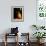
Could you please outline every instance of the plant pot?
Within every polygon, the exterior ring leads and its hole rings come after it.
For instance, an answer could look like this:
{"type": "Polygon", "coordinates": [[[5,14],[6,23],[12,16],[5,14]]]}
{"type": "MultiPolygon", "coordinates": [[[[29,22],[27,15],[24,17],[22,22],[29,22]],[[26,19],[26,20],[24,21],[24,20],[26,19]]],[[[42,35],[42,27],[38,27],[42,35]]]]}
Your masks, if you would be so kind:
{"type": "Polygon", "coordinates": [[[40,39],[37,39],[37,45],[40,46],[40,39]]]}

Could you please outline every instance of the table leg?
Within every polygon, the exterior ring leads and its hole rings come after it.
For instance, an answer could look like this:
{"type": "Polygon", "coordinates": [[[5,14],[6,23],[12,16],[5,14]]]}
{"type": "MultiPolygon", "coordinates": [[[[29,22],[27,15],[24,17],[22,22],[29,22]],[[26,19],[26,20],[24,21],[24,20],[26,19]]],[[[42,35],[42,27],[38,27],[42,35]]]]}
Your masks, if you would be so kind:
{"type": "Polygon", "coordinates": [[[7,46],[7,36],[5,34],[5,46],[7,46]]]}

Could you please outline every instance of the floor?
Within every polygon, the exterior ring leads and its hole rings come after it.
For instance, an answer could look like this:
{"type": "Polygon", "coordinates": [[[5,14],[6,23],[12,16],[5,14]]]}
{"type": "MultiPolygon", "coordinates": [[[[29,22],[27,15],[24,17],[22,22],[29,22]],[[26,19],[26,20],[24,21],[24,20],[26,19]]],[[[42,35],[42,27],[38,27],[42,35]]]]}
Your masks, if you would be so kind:
{"type": "MultiPolygon", "coordinates": [[[[7,46],[15,46],[15,41],[14,43],[10,42],[10,44],[9,42],[7,46]]],[[[30,46],[37,46],[37,44],[32,42],[31,44],[30,42],[30,46]]],[[[2,44],[0,41],[0,46],[5,46],[3,41],[2,44]]],[[[44,45],[40,45],[42,46],[46,46],[46,43],[42,44],[44,45]]],[[[22,46],[26,46],[24,45],[19,45],[22,46]]]]}

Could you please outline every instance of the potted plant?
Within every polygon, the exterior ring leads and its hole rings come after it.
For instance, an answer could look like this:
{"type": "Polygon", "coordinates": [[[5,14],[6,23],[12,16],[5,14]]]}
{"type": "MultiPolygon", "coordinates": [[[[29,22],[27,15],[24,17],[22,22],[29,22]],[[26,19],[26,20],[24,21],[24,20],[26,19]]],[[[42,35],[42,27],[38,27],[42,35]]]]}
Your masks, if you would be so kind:
{"type": "Polygon", "coordinates": [[[40,43],[40,41],[43,37],[46,38],[43,36],[46,36],[45,34],[46,34],[45,32],[36,32],[33,34],[37,39],[38,43],[40,43]]]}

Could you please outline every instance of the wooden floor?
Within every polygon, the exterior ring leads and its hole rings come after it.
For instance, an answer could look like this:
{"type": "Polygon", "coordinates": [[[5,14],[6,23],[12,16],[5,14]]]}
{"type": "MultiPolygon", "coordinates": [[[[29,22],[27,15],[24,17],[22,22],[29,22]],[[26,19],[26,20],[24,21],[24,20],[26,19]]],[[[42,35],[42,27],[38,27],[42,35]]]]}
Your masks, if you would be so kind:
{"type": "MultiPolygon", "coordinates": [[[[8,46],[16,46],[15,42],[13,43],[11,42],[6,45],[8,46]]],[[[32,43],[34,42],[30,43],[30,46],[37,46],[37,43],[32,43]]],[[[0,46],[5,46],[3,41],[2,44],[0,41],[0,46]]],[[[40,45],[42,46],[46,46],[46,43],[42,44],[44,45],[40,45]]],[[[19,45],[22,46],[26,46],[24,45],[19,45]]],[[[21,42],[20,41],[20,43],[21,43],[21,42]]]]}

